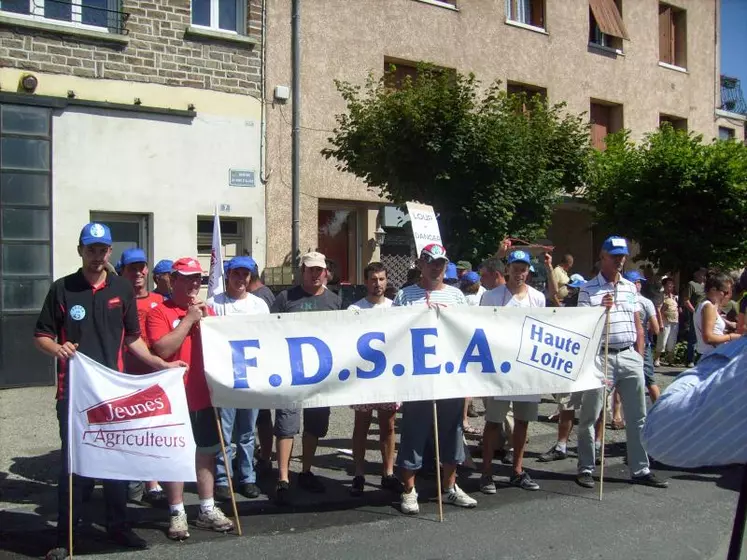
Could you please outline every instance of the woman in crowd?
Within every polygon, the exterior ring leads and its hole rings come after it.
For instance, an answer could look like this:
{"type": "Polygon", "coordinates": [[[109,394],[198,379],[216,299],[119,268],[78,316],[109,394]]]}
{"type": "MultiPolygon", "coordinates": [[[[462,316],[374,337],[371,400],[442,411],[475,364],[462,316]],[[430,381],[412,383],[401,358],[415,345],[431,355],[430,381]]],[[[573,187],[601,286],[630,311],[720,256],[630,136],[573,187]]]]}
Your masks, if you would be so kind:
{"type": "Polygon", "coordinates": [[[666,352],[667,363],[671,365],[675,362],[674,351],[678,339],[679,327],[679,316],[680,312],[678,296],[675,293],[675,284],[673,278],[666,276],[662,278],[663,297],[659,312],[662,319],[662,330],[657,339],[654,365],[658,368],[661,364],[661,355],[666,352]]]}
{"type": "Polygon", "coordinates": [[[728,275],[721,273],[710,273],[707,277],[705,284],[705,299],[696,307],[694,320],[697,341],[696,349],[703,357],[713,351],[718,345],[738,339],[740,335],[736,333],[725,334],[726,323],[719,313],[720,306],[731,297],[732,281],[728,275]]]}

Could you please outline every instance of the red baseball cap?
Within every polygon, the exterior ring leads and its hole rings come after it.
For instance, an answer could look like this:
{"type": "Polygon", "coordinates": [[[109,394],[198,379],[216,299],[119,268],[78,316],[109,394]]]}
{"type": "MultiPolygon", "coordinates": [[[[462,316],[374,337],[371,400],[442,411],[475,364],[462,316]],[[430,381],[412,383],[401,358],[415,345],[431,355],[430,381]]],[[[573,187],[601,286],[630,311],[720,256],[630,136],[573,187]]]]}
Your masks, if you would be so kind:
{"type": "Polygon", "coordinates": [[[172,268],[172,272],[184,275],[189,275],[202,274],[203,271],[197,259],[189,257],[182,257],[174,262],[172,268]]]}

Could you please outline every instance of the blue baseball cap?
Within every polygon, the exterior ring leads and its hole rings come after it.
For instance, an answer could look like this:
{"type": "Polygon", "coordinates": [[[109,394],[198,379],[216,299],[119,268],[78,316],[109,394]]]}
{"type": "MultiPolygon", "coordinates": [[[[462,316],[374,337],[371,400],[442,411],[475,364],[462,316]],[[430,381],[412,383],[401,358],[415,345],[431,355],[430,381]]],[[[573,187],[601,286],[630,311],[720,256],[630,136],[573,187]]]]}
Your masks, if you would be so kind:
{"type": "Polygon", "coordinates": [[[530,256],[528,252],[521,250],[515,250],[509,254],[507,262],[509,265],[515,262],[521,262],[531,266],[530,256]]]}
{"type": "Polygon", "coordinates": [[[145,253],[142,249],[138,248],[130,248],[123,252],[119,263],[122,267],[133,263],[137,263],[142,262],[147,263],[147,258],[145,253]]]}
{"type": "Polygon", "coordinates": [[[567,287],[572,288],[579,288],[583,286],[586,282],[585,278],[579,274],[574,274],[570,276],[570,281],[567,285],[567,287]]]}
{"type": "Polygon", "coordinates": [[[257,271],[257,263],[252,257],[248,256],[236,256],[228,261],[225,267],[225,271],[227,272],[233,269],[244,268],[252,272],[257,271]]]}
{"type": "Polygon", "coordinates": [[[472,284],[476,283],[480,281],[480,277],[478,273],[473,271],[469,271],[462,275],[461,282],[465,284],[472,284]]]}
{"type": "Polygon", "coordinates": [[[629,254],[627,242],[625,238],[617,236],[612,236],[607,238],[604,242],[601,249],[611,255],[627,255],[629,254]]]}
{"type": "Polygon", "coordinates": [[[85,246],[96,244],[112,245],[112,238],[110,228],[104,224],[92,222],[85,225],[82,229],[79,238],[79,244],[85,246]]]}
{"type": "Polygon", "coordinates": [[[153,274],[166,274],[172,272],[173,260],[163,259],[157,262],[152,271],[153,274]]]}
{"type": "Polygon", "coordinates": [[[444,277],[445,280],[457,280],[458,278],[456,264],[449,262],[446,267],[444,277]]]}
{"type": "Polygon", "coordinates": [[[622,276],[627,280],[633,283],[638,282],[646,282],[646,278],[637,271],[629,271],[622,276]]]}

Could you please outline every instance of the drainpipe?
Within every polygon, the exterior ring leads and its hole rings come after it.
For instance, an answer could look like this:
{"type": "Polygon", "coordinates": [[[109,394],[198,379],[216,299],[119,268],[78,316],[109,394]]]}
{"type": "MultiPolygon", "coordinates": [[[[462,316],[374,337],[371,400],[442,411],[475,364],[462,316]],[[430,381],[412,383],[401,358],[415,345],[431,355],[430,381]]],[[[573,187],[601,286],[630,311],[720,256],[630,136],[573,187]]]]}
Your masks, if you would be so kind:
{"type": "MultiPolygon", "coordinates": [[[[268,0],[262,0],[261,9],[261,39],[260,50],[261,48],[260,87],[261,115],[260,130],[260,183],[265,186],[269,177],[265,173],[267,154],[267,144],[266,139],[267,129],[266,106],[266,70],[267,66],[266,43],[267,17],[266,6],[268,0]]],[[[267,198],[265,195],[265,204],[267,212],[267,198]]]]}
{"type": "Polygon", "coordinates": [[[300,238],[300,102],[300,47],[300,0],[292,0],[291,29],[292,95],[292,167],[291,171],[292,177],[292,243],[291,260],[294,272],[298,265],[300,238]]]}

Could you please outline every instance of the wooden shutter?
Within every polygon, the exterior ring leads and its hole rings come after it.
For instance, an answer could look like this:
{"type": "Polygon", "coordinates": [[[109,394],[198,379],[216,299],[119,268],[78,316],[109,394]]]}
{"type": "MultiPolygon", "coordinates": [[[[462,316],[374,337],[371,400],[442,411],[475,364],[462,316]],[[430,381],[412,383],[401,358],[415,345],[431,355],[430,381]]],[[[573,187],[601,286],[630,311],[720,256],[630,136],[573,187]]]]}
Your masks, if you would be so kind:
{"type": "Polygon", "coordinates": [[[591,139],[593,147],[601,151],[606,149],[605,139],[609,132],[610,124],[610,107],[608,106],[592,103],[590,107],[591,135],[591,139]]]}
{"type": "Polygon", "coordinates": [[[659,4],[659,58],[661,62],[673,64],[674,47],[673,43],[674,37],[672,26],[672,11],[670,6],[659,4]]]}
{"type": "Polygon", "coordinates": [[[590,0],[590,8],[600,30],[604,34],[628,40],[629,38],[622,16],[614,0],[590,0]]]}
{"type": "Polygon", "coordinates": [[[530,24],[534,26],[544,28],[544,0],[531,0],[530,7],[530,24]]]}

